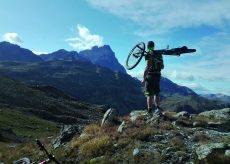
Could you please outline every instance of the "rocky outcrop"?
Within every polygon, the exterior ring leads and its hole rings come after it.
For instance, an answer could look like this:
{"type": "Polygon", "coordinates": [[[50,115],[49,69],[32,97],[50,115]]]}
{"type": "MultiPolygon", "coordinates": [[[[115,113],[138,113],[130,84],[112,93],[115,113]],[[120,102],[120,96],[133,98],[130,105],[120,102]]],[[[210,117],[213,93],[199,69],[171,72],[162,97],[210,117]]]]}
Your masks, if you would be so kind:
{"type": "MultiPolygon", "coordinates": [[[[228,151],[230,148],[230,144],[220,143],[208,143],[210,144],[205,144],[200,146],[196,148],[196,153],[198,157],[199,160],[204,160],[208,158],[209,158],[215,154],[221,154],[225,155],[225,151],[228,151]]],[[[227,154],[226,156],[228,156],[227,154]]]]}
{"type": "Polygon", "coordinates": [[[226,119],[230,120],[230,108],[223,108],[225,109],[216,110],[206,111],[199,114],[199,115],[211,117],[218,119],[223,119],[227,120],[226,119]]]}
{"type": "Polygon", "coordinates": [[[82,126],[70,125],[64,125],[61,129],[59,134],[57,138],[53,141],[53,145],[54,149],[55,149],[68,142],[77,134],[75,133],[78,133],[78,135],[83,127],[82,126]]]}

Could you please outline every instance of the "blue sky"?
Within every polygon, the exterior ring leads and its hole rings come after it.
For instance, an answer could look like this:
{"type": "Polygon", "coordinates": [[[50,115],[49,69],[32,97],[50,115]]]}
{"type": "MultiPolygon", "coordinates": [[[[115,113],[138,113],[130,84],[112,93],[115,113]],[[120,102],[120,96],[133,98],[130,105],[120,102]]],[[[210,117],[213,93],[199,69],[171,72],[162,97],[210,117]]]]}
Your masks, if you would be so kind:
{"type": "MultiPolygon", "coordinates": [[[[198,93],[221,93],[230,95],[230,73],[229,69],[230,61],[230,0],[160,0],[162,1],[153,0],[67,0],[0,0],[0,38],[20,45],[37,53],[48,53],[63,48],[67,50],[74,50],[78,51],[90,48],[95,45],[101,46],[105,44],[110,45],[119,61],[123,65],[130,50],[135,44],[141,41],[147,42],[149,40],[155,41],[156,49],[163,49],[168,45],[172,48],[185,45],[189,47],[197,49],[197,53],[186,55],[180,57],[168,56],[164,56],[165,68],[162,74],[178,84],[190,87],[198,93]]],[[[139,78],[143,77],[144,60],[139,65],[128,73],[139,78]]]]}

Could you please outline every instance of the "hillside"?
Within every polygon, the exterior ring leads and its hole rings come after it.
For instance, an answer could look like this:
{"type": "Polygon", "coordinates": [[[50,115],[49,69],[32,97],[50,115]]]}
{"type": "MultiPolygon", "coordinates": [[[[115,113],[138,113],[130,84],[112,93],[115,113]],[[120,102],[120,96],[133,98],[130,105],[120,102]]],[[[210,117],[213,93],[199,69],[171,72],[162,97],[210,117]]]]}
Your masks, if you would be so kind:
{"type": "MultiPolygon", "coordinates": [[[[126,74],[115,72],[88,62],[72,61],[48,61],[50,62],[34,63],[8,62],[0,62],[0,74],[8,76],[14,79],[33,86],[42,85],[49,85],[58,88],[63,92],[79,100],[95,104],[103,104],[118,109],[120,114],[126,114],[133,110],[140,109],[145,109],[146,101],[142,90],[143,86],[139,81],[126,74]]],[[[229,106],[225,103],[220,103],[217,101],[213,102],[197,96],[195,92],[185,87],[179,86],[164,77],[162,80],[162,97],[161,99],[163,107],[167,109],[169,108],[178,111],[183,109],[196,113],[208,109],[218,109],[229,106]]]]}
{"type": "Polygon", "coordinates": [[[201,96],[206,98],[210,100],[217,100],[222,101],[228,103],[230,103],[230,96],[229,96],[222,94],[205,94],[201,95],[201,96]]]}
{"type": "Polygon", "coordinates": [[[86,124],[91,121],[94,121],[101,117],[102,113],[101,112],[103,107],[88,104],[77,101],[71,97],[67,96],[62,92],[53,87],[49,86],[36,86],[32,88],[18,82],[2,76],[0,76],[0,107],[4,109],[6,108],[26,114],[33,115],[40,118],[58,123],[73,124],[86,124]]]}
{"type": "Polygon", "coordinates": [[[87,102],[97,104],[105,104],[118,109],[121,114],[128,113],[128,112],[137,108],[139,109],[143,109],[145,104],[145,99],[141,90],[141,85],[139,81],[135,80],[130,76],[119,72],[114,72],[110,70],[87,62],[71,61],[49,61],[51,62],[35,63],[5,62],[0,63],[0,74],[8,76],[16,80],[21,81],[27,84],[32,85],[50,85],[60,89],[65,93],[74,97],[78,100],[86,101],[87,102]]]}

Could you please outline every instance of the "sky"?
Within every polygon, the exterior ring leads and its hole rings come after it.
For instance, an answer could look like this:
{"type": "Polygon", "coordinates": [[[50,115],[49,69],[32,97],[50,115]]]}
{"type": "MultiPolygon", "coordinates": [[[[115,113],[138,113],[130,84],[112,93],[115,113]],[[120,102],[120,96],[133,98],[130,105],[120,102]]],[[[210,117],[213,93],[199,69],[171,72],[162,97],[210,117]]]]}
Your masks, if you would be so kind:
{"type": "MultiPolygon", "coordinates": [[[[173,56],[164,56],[164,63],[165,67],[161,75],[180,85],[187,86],[199,94],[214,93],[220,93],[230,95],[230,73],[229,69],[230,61],[230,0],[160,0],[73,0],[0,0],[0,41],[6,41],[17,44],[24,48],[31,49],[35,54],[48,53],[61,49],[80,51],[85,49],[89,49],[93,46],[97,46],[110,45],[120,63],[125,67],[125,61],[129,52],[136,43],[141,42],[147,43],[150,39],[154,41],[156,46],[155,49],[165,49],[169,44],[169,49],[184,46],[197,49],[197,53],[186,54],[179,57],[173,56]]],[[[127,72],[131,75],[140,79],[142,79],[145,63],[143,59],[138,66],[127,72]]]]}

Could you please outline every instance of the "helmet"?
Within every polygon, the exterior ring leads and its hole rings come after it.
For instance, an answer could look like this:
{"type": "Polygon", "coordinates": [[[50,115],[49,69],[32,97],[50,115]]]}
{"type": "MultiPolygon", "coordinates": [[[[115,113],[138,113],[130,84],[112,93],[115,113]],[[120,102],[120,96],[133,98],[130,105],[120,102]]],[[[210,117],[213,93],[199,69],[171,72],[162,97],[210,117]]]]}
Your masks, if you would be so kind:
{"type": "Polygon", "coordinates": [[[153,41],[149,41],[147,45],[148,50],[149,49],[153,49],[155,44],[153,41]]]}

